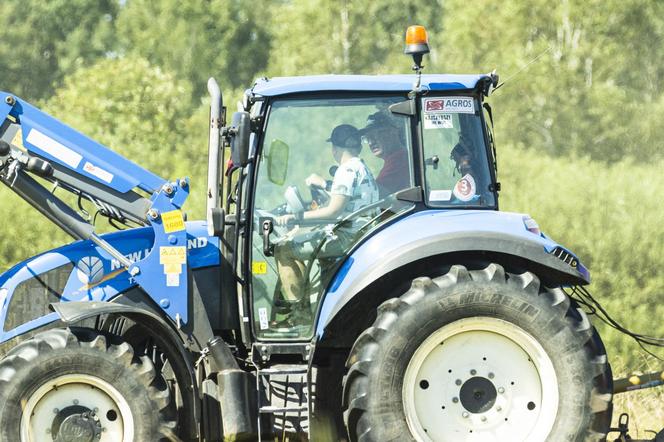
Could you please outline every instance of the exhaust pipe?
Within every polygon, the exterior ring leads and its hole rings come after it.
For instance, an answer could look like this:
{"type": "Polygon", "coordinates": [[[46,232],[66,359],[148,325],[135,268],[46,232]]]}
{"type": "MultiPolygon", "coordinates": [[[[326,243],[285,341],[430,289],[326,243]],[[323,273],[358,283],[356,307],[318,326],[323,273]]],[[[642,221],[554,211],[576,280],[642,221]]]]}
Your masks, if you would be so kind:
{"type": "Polygon", "coordinates": [[[207,202],[206,210],[207,218],[207,227],[209,236],[219,236],[223,234],[224,213],[220,206],[220,193],[219,191],[222,187],[221,178],[222,180],[221,170],[223,159],[223,155],[221,143],[221,129],[224,123],[222,120],[223,104],[223,98],[218,84],[215,79],[211,77],[208,81],[207,86],[211,99],[208,156],[207,202]]]}

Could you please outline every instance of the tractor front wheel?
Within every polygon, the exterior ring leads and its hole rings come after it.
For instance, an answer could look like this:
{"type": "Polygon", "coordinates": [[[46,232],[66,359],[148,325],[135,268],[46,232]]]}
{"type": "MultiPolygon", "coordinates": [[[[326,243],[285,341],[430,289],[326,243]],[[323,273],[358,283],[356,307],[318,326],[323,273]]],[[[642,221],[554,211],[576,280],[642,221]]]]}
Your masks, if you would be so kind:
{"type": "Polygon", "coordinates": [[[13,348],[0,363],[0,440],[19,440],[23,442],[46,440],[65,441],[142,441],[175,440],[175,420],[170,418],[170,396],[167,386],[155,371],[151,361],[146,357],[135,357],[132,347],[125,342],[85,329],[53,329],[39,334],[13,348]]]}
{"type": "Polygon", "coordinates": [[[415,440],[420,441],[562,441],[603,440],[610,425],[612,390],[610,369],[601,340],[583,312],[561,290],[544,288],[532,273],[508,274],[496,263],[483,269],[471,271],[456,265],[443,277],[415,279],[408,293],[380,305],[376,322],[359,337],[350,353],[344,385],[344,418],[351,441],[415,440]]]}

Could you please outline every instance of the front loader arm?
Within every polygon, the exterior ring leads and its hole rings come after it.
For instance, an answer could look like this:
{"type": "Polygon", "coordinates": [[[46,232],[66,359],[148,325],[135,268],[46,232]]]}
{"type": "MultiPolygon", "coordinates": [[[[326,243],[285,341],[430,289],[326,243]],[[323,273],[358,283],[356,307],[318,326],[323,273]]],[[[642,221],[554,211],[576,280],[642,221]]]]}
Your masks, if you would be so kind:
{"type": "Polygon", "coordinates": [[[0,92],[0,181],[75,239],[91,241],[119,262],[127,271],[127,277],[134,279],[163,310],[177,323],[187,322],[188,271],[184,219],[180,209],[188,197],[189,187],[188,178],[170,182],[146,170],[27,103],[7,93],[0,92]],[[133,262],[98,235],[93,225],[54,193],[58,187],[94,204],[101,214],[122,223],[131,222],[152,227],[154,231],[154,243],[150,252],[139,261],[133,262]],[[51,192],[43,184],[44,180],[54,186],[51,192]]]}

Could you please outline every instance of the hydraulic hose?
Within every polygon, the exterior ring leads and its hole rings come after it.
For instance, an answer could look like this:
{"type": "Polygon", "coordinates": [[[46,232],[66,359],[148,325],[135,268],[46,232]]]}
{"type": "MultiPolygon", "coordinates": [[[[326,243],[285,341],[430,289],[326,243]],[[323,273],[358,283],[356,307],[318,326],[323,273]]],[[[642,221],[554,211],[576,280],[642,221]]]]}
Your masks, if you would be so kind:
{"type": "Polygon", "coordinates": [[[11,183],[3,179],[2,181],[23,199],[54,223],[75,239],[86,240],[91,238],[94,234],[94,227],[83,219],[71,208],[23,171],[19,169],[11,183]]]}

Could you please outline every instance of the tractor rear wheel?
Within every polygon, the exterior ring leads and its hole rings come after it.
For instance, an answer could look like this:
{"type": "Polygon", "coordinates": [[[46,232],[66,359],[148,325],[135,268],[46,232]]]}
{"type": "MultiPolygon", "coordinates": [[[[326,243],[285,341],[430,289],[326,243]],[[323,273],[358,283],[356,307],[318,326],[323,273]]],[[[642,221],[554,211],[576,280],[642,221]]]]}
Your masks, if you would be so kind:
{"type": "Polygon", "coordinates": [[[508,274],[496,263],[481,270],[469,271],[463,266],[453,266],[447,274],[438,278],[417,278],[404,296],[388,300],[379,307],[376,321],[356,341],[349,356],[344,384],[344,419],[351,441],[523,441],[528,440],[566,441],[603,440],[611,423],[612,377],[603,344],[586,316],[560,289],[546,289],[532,273],[508,274]]]}
{"type": "Polygon", "coordinates": [[[66,441],[70,440],[87,441],[178,440],[174,432],[176,421],[170,418],[170,395],[166,384],[156,373],[151,361],[146,357],[135,357],[132,347],[126,343],[86,329],[54,329],[40,333],[12,349],[0,363],[0,440],[19,440],[23,442],[43,440],[66,441]]]}

